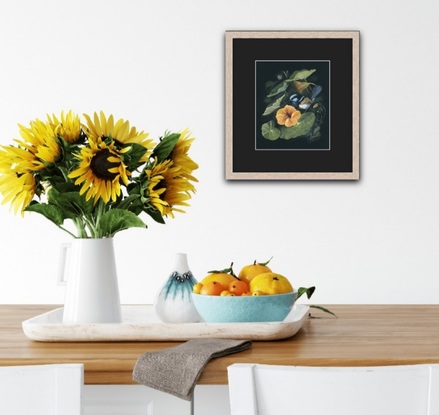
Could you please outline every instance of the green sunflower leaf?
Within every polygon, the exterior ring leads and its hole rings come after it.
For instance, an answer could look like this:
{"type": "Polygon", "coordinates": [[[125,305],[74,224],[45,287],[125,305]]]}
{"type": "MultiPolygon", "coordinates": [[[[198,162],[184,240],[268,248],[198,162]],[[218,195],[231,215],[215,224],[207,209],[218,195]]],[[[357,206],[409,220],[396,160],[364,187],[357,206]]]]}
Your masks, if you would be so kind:
{"type": "Polygon", "coordinates": [[[315,114],[311,112],[303,113],[296,126],[288,127],[282,127],[280,134],[280,138],[289,140],[290,139],[297,138],[308,134],[312,128],[314,124],[315,120],[315,114]]]}
{"type": "Polygon", "coordinates": [[[125,164],[130,171],[132,171],[138,168],[141,164],[140,160],[144,154],[148,151],[148,149],[141,145],[136,143],[131,143],[130,145],[129,143],[130,149],[128,152],[123,155],[123,160],[125,164]]]}
{"type": "Polygon", "coordinates": [[[161,224],[165,224],[164,218],[158,210],[152,207],[147,208],[149,209],[144,209],[145,213],[146,213],[155,221],[161,224]]]}
{"type": "Polygon", "coordinates": [[[136,208],[136,206],[141,205],[141,197],[139,193],[135,194],[135,193],[131,194],[130,194],[124,198],[124,199],[117,203],[117,209],[121,209],[126,210],[135,211],[139,213],[143,210],[141,208],[139,212],[136,208]]]}
{"type": "Polygon", "coordinates": [[[93,212],[93,202],[91,199],[88,201],[76,191],[61,192],[54,188],[52,188],[48,193],[48,198],[49,204],[57,207],[61,209],[65,218],[74,219],[80,216],[90,214],[93,212]]]}
{"type": "Polygon", "coordinates": [[[131,228],[136,227],[143,228],[147,227],[145,223],[136,215],[132,212],[126,210],[118,209],[111,209],[103,214],[100,220],[99,225],[99,229],[102,237],[113,237],[117,232],[131,228]]]}
{"type": "Polygon", "coordinates": [[[34,202],[29,205],[25,208],[25,211],[32,212],[36,212],[42,215],[46,218],[53,222],[55,225],[60,226],[63,224],[65,217],[63,213],[63,210],[56,206],[50,205],[50,204],[34,202]]]}
{"type": "Polygon", "coordinates": [[[281,134],[280,130],[276,127],[273,121],[269,121],[261,126],[261,128],[262,136],[267,139],[273,141],[277,140],[281,135],[281,134]]]}
{"type": "Polygon", "coordinates": [[[152,156],[157,158],[159,163],[160,163],[167,159],[171,153],[175,146],[180,136],[180,133],[172,133],[166,135],[155,148],[152,156]]]}

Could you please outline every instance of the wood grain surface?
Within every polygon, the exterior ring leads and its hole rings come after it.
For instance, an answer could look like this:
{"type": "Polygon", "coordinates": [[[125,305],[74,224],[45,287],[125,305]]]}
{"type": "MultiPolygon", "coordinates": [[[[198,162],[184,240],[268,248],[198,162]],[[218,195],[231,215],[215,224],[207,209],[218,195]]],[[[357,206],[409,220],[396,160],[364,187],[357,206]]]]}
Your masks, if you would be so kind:
{"type": "MultiPolygon", "coordinates": [[[[242,352],[211,360],[205,368],[199,380],[199,384],[227,384],[227,366],[234,363],[258,363],[286,365],[327,366],[369,366],[425,363],[439,363],[439,305],[324,305],[337,314],[338,319],[318,311],[312,311],[312,317],[307,320],[301,330],[292,338],[283,340],[262,342],[253,342],[251,349],[242,352]]],[[[0,305],[0,366],[58,363],[85,363],[85,384],[132,384],[132,371],[137,359],[142,353],[175,346],[180,342],[111,342],[55,343],[39,342],[28,339],[23,332],[21,325],[22,321],[59,307],[54,305],[0,305]]]]}

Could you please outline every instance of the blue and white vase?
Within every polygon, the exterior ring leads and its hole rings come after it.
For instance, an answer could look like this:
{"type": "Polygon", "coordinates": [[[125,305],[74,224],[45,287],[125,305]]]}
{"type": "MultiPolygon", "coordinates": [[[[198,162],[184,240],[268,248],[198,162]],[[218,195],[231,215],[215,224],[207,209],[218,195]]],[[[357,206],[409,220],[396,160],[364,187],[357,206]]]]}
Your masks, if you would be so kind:
{"type": "Polygon", "coordinates": [[[185,323],[198,322],[202,320],[195,307],[192,300],[192,295],[193,287],[197,282],[189,268],[186,254],[177,252],[176,256],[174,268],[168,279],[159,292],[154,303],[156,313],[160,320],[166,323],[185,323]]]}

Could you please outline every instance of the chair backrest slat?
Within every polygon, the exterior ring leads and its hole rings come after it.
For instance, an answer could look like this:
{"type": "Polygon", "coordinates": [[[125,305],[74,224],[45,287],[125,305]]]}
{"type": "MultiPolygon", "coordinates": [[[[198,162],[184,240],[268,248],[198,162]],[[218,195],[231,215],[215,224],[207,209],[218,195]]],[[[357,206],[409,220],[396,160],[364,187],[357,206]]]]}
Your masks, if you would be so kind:
{"type": "Polygon", "coordinates": [[[275,415],[292,414],[325,415],[439,415],[438,401],[439,395],[439,365],[416,365],[365,367],[306,367],[248,364],[236,364],[229,367],[229,387],[232,415],[275,415]]]}
{"type": "Polygon", "coordinates": [[[82,404],[81,400],[84,381],[83,375],[84,371],[82,364],[50,364],[48,365],[8,366],[0,367],[0,414],[27,415],[82,415],[82,404]]]}

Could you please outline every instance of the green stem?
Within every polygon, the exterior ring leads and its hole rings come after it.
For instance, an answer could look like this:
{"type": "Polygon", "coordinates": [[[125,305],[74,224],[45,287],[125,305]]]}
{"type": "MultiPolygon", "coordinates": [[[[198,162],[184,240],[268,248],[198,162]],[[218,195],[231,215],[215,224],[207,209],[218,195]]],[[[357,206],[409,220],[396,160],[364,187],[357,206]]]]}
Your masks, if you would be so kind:
{"type": "Polygon", "coordinates": [[[100,225],[100,221],[102,216],[105,212],[105,205],[103,201],[99,200],[96,205],[94,209],[94,215],[88,215],[84,216],[84,220],[90,232],[92,238],[100,238],[104,237],[101,230],[100,225]]]}
{"type": "Polygon", "coordinates": [[[93,216],[91,216],[85,215],[83,218],[85,225],[88,229],[92,238],[96,238],[96,224],[94,220],[93,216]]]}
{"type": "Polygon", "coordinates": [[[66,232],[72,236],[72,237],[76,238],[77,236],[73,233],[71,232],[67,229],[62,226],[59,226],[60,229],[66,232]]]}
{"type": "Polygon", "coordinates": [[[96,225],[96,236],[97,238],[101,238],[105,235],[102,235],[100,225],[100,221],[102,216],[105,212],[105,205],[104,203],[100,198],[97,205],[96,225]]]}
{"type": "Polygon", "coordinates": [[[73,220],[78,232],[78,238],[87,238],[87,235],[83,221],[81,218],[77,218],[73,220]]]}
{"type": "Polygon", "coordinates": [[[60,167],[58,170],[60,171],[63,177],[65,182],[67,183],[71,182],[71,179],[68,178],[68,174],[69,172],[64,168],[60,167]]]}

